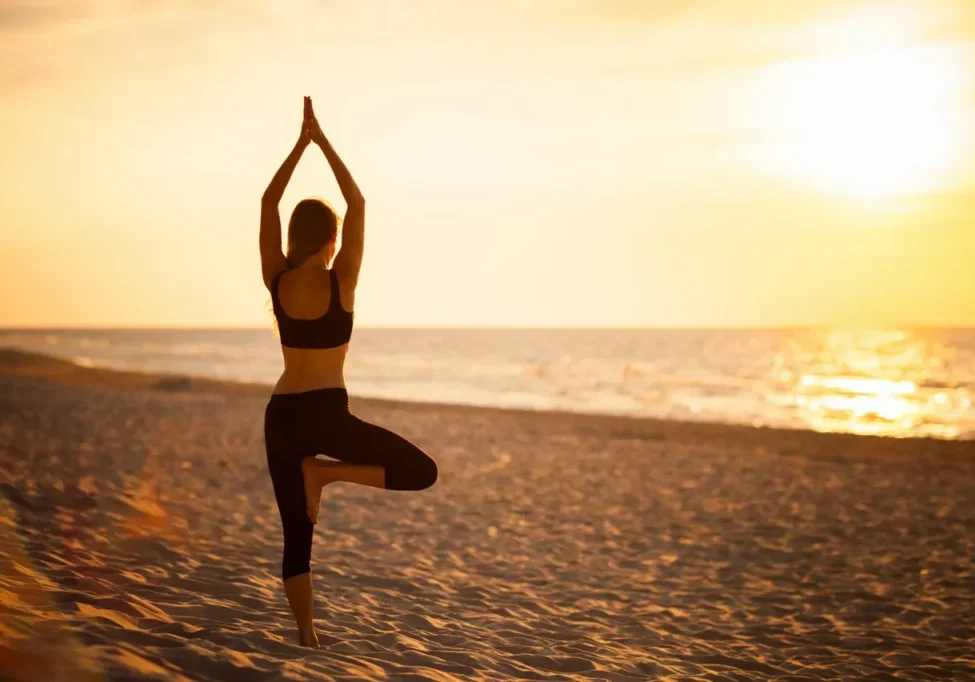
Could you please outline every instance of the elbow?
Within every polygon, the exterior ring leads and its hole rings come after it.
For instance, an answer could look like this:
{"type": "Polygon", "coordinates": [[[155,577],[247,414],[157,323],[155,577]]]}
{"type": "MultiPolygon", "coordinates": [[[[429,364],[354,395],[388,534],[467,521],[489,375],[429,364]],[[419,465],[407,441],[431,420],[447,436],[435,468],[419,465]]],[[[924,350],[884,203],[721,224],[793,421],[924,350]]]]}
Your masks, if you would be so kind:
{"type": "Polygon", "coordinates": [[[356,190],[353,195],[349,200],[348,203],[350,207],[354,206],[358,208],[363,208],[365,205],[365,199],[360,191],[356,190]]]}

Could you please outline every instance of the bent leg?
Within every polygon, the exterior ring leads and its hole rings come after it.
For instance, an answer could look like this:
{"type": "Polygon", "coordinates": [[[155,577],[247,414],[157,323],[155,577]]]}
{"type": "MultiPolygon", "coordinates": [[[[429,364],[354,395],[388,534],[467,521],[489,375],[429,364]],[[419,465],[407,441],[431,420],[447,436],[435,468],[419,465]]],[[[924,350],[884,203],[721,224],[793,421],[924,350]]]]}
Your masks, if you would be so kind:
{"type": "Polygon", "coordinates": [[[275,423],[274,414],[265,421],[265,436],[268,466],[281,519],[284,539],[281,574],[289,604],[294,614],[299,633],[299,643],[303,646],[318,646],[313,621],[313,597],[311,587],[310,560],[314,527],[305,512],[304,484],[301,467],[302,455],[295,440],[288,431],[281,433],[288,424],[275,423]]]}
{"type": "Polygon", "coordinates": [[[438,468],[436,462],[413,443],[387,429],[364,421],[350,414],[345,417],[339,427],[334,429],[328,446],[322,453],[340,462],[314,462],[317,474],[329,482],[342,480],[392,490],[415,491],[431,487],[438,479],[438,468]]]}

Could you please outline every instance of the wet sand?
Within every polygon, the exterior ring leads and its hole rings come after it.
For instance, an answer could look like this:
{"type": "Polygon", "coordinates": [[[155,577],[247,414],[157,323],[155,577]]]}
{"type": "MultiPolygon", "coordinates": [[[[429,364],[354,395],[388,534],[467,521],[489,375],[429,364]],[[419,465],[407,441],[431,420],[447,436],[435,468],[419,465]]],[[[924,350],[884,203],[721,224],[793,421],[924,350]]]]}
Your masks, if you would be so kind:
{"type": "Polygon", "coordinates": [[[41,356],[0,349],[0,679],[7,680],[647,680],[792,680],[975,679],[975,443],[884,439],[782,430],[352,399],[355,413],[411,438],[438,460],[442,477],[433,489],[416,494],[381,491],[343,484],[327,488],[313,550],[319,632],[329,646],[315,651],[299,648],[279,578],[281,530],[263,450],[262,418],[269,387],[82,368],[41,356]]]}

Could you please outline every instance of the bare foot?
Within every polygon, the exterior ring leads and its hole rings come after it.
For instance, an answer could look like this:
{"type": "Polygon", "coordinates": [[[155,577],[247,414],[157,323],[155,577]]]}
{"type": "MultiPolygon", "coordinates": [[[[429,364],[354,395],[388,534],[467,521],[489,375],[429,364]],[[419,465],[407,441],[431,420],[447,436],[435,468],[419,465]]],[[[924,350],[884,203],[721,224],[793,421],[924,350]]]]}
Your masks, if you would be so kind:
{"type": "Polygon", "coordinates": [[[299,632],[299,646],[303,647],[312,648],[320,648],[320,643],[317,636],[314,632],[309,635],[303,635],[299,632]]]}
{"type": "Polygon", "coordinates": [[[310,648],[323,648],[328,647],[341,641],[336,637],[328,635],[322,635],[320,636],[315,633],[306,636],[299,633],[299,646],[310,648]]]}
{"type": "Polygon", "coordinates": [[[301,462],[306,502],[306,511],[312,523],[317,525],[322,494],[324,486],[337,480],[335,476],[336,468],[340,463],[321,460],[314,457],[304,457],[301,462]]]}

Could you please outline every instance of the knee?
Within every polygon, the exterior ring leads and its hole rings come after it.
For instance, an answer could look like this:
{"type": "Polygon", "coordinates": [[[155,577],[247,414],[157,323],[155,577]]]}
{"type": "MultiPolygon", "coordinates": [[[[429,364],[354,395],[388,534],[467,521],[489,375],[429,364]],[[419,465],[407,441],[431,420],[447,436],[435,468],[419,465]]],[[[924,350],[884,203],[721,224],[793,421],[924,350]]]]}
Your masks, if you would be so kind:
{"type": "Polygon", "coordinates": [[[432,487],[438,479],[439,475],[439,471],[437,463],[431,458],[428,455],[416,471],[415,490],[423,490],[432,487]]]}
{"type": "Polygon", "coordinates": [[[286,580],[291,577],[310,571],[310,564],[313,527],[309,520],[304,523],[295,522],[287,527],[284,534],[284,547],[282,563],[282,579],[286,580]]]}
{"type": "Polygon", "coordinates": [[[424,453],[418,453],[423,456],[414,457],[411,461],[405,462],[400,465],[386,470],[386,488],[391,490],[410,491],[417,491],[426,489],[434,485],[438,478],[438,467],[435,461],[424,453]]]}

